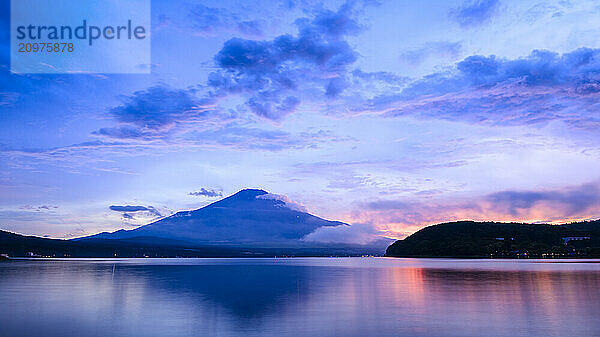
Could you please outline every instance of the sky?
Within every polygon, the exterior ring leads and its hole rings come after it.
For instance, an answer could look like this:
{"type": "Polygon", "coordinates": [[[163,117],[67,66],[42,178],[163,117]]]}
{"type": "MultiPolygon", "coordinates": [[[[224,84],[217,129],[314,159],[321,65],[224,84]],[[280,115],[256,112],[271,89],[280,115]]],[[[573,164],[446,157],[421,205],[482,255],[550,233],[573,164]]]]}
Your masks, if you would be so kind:
{"type": "Polygon", "coordinates": [[[9,0],[0,2],[0,229],[63,239],[119,229],[131,229],[181,210],[196,209],[246,188],[258,188],[286,197],[318,217],[347,222],[351,227],[327,229],[311,235],[317,240],[367,242],[381,236],[400,239],[429,224],[462,219],[559,223],[600,218],[600,6],[593,1],[488,0],[424,1],[176,1],[156,0],[151,2],[151,72],[147,74],[23,74],[10,72],[9,0]]]}

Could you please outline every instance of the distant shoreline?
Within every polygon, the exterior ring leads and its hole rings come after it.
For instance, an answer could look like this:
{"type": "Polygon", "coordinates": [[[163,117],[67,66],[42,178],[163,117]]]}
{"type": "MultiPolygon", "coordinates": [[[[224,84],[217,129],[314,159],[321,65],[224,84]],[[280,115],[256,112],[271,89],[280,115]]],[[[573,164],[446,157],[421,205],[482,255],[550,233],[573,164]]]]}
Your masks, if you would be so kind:
{"type": "Polygon", "coordinates": [[[15,257],[0,258],[0,261],[92,261],[96,260],[100,261],[123,260],[183,260],[206,259],[262,259],[304,259],[308,258],[315,259],[336,259],[351,258],[356,259],[363,258],[367,259],[376,258],[403,259],[440,260],[450,260],[463,261],[467,260],[488,261],[519,261],[537,263],[600,263],[600,257],[579,257],[575,258],[571,257],[551,258],[492,258],[462,257],[401,257],[379,256],[308,256],[256,257],[243,256],[237,257],[27,257],[13,256],[15,257]]]}

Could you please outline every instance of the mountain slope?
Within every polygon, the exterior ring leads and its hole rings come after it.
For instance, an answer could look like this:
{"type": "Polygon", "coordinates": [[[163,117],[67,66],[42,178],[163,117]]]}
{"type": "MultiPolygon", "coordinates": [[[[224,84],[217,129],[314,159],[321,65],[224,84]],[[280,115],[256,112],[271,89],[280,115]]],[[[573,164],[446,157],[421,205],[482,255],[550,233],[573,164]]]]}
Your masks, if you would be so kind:
{"type": "Polygon", "coordinates": [[[112,233],[102,233],[77,240],[104,239],[127,239],[142,237],[180,240],[200,244],[253,244],[258,245],[267,243],[271,244],[299,244],[300,239],[320,227],[346,225],[340,222],[325,220],[297,209],[286,202],[273,197],[265,191],[254,189],[246,189],[226,198],[199,209],[191,211],[183,211],[150,224],[128,231],[122,230],[112,233]]]}
{"type": "Polygon", "coordinates": [[[97,239],[86,241],[67,240],[43,238],[32,236],[26,236],[0,230],[0,254],[6,254],[12,257],[42,256],[47,257],[232,257],[247,256],[246,252],[242,250],[228,247],[204,246],[195,246],[175,241],[161,240],[149,242],[142,240],[111,240],[97,239]]]}
{"type": "Polygon", "coordinates": [[[250,247],[246,245],[204,245],[151,237],[139,237],[128,239],[103,239],[99,238],[82,240],[72,240],[52,239],[21,235],[0,230],[0,254],[6,254],[12,257],[96,257],[110,258],[115,257],[257,257],[306,256],[346,256],[379,255],[386,249],[379,246],[336,245],[328,244],[317,246],[309,244],[287,245],[264,247],[250,247]]]}

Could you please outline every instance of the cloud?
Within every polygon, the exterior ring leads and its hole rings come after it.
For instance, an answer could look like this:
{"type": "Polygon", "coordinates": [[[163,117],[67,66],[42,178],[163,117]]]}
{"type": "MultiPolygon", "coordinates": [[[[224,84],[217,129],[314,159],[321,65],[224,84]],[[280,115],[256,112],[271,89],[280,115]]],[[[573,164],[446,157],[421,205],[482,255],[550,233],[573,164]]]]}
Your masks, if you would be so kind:
{"type": "Polygon", "coordinates": [[[129,206],[131,205],[124,206],[120,206],[113,205],[109,206],[109,209],[113,211],[124,212],[130,212],[145,211],[149,210],[147,207],[143,206],[129,206]]]}
{"type": "Polygon", "coordinates": [[[110,127],[102,128],[96,131],[92,132],[93,135],[104,136],[111,138],[120,139],[151,139],[158,135],[158,133],[148,129],[145,130],[141,128],[128,126],[123,126],[119,127],[110,127]]]}
{"type": "Polygon", "coordinates": [[[196,191],[188,193],[188,195],[193,196],[200,196],[212,198],[213,197],[220,197],[223,195],[222,190],[213,189],[209,188],[208,189],[204,188],[202,188],[198,191],[196,191]]]}
{"type": "Polygon", "coordinates": [[[407,209],[411,207],[411,204],[403,201],[395,200],[378,200],[367,203],[366,206],[367,208],[373,210],[390,210],[407,209]]]}
{"type": "Polygon", "coordinates": [[[346,77],[346,81],[341,83],[345,85],[337,100],[327,100],[328,112],[338,114],[342,113],[354,105],[359,105],[385,93],[397,93],[402,91],[408,84],[415,80],[408,77],[389,72],[366,72],[359,68],[355,68],[351,73],[351,75],[346,77]]]}
{"type": "Polygon", "coordinates": [[[525,125],[560,120],[574,127],[592,129],[600,125],[600,120],[595,112],[600,90],[600,49],[581,48],[561,55],[550,51],[536,50],[526,57],[514,59],[507,59],[494,56],[470,56],[457,63],[453,69],[429,75],[408,85],[399,93],[377,95],[365,105],[356,107],[356,111],[374,111],[389,116],[413,115],[478,123],[509,125],[525,125]]]}
{"type": "Polygon", "coordinates": [[[244,20],[242,17],[222,8],[214,8],[205,6],[201,4],[195,4],[190,10],[189,15],[193,23],[193,29],[197,35],[206,35],[210,36],[215,35],[221,32],[226,32],[238,34],[248,37],[259,37],[263,35],[266,24],[265,20],[244,20]]]}
{"type": "Polygon", "coordinates": [[[257,94],[257,96],[253,97],[248,100],[247,104],[251,111],[258,115],[268,119],[277,120],[291,112],[293,112],[301,101],[296,97],[292,96],[288,96],[284,98],[279,96],[279,92],[274,91],[264,92],[257,94]]]}
{"type": "Polygon", "coordinates": [[[528,212],[537,207],[542,206],[551,207],[560,212],[565,216],[571,216],[581,214],[589,210],[594,207],[600,207],[600,186],[597,184],[587,184],[583,185],[562,190],[530,191],[505,191],[494,193],[488,196],[487,200],[493,204],[493,208],[499,211],[506,212],[516,216],[528,212]]]}
{"type": "Polygon", "coordinates": [[[28,205],[23,205],[25,206],[21,206],[20,209],[30,211],[35,211],[39,212],[48,211],[53,211],[59,208],[57,207],[59,206],[49,205],[42,205],[38,206],[28,205]]]}
{"type": "Polygon", "coordinates": [[[574,6],[568,1],[560,1],[556,3],[548,3],[542,2],[534,5],[524,13],[524,15],[528,22],[532,23],[541,19],[551,17],[549,18],[554,18],[563,16],[566,10],[570,9],[574,6]]]}
{"type": "MultiPolygon", "coordinates": [[[[118,205],[113,205],[109,206],[110,210],[118,212],[128,213],[145,212],[150,215],[158,217],[162,216],[162,215],[155,207],[151,206],[145,207],[147,206],[122,205],[124,206],[118,205]]],[[[130,213],[129,216],[131,217],[130,213]]]]}
{"type": "Polygon", "coordinates": [[[125,142],[138,141],[148,142],[153,141],[166,140],[168,136],[177,136],[193,130],[204,130],[221,127],[233,121],[237,115],[233,112],[215,108],[213,98],[208,97],[200,98],[195,97],[195,89],[175,89],[162,85],[156,85],[124,97],[124,103],[108,110],[118,124],[116,126],[104,127],[92,132],[92,135],[125,142]]]}
{"type": "Polygon", "coordinates": [[[337,12],[322,10],[311,19],[303,18],[295,21],[299,31],[298,36],[281,35],[271,40],[260,41],[235,38],[226,41],[222,49],[215,55],[214,60],[220,70],[210,74],[208,84],[213,90],[213,95],[219,97],[235,94],[245,96],[247,107],[258,116],[277,121],[295,110],[300,103],[303,90],[309,90],[314,97],[314,88],[321,88],[321,96],[327,98],[335,98],[344,91],[349,66],[357,60],[357,54],[344,38],[359,32],[362,28],[356,19],[352,2],[346,2],[337,12]]]}
{"type": "Polygon", "coordinates": [[[323,143],[348,141],[349,137],[342,137],[338,136],[329,130],[314,130],[310,129],[295,134],[276,128],[268,128],[249,126],[239,126],[232,124],[219,129],[199,131],[192,131],[185,135],[186,139],[201,147],[210,147],[246,150],[257,149],[271,151],[279,151],[287,149],[291,149],[314,148],[323,143]]]}
{"type": "Polygon", "coordinates": [[[458,8],[451,10],[450,15],[453,18],[463,27],[477,26],[487,22],[495,13],[499,6],[500,2],[499,0],[470,0],[465,2],[458,8]]]}
{"type": "MultiPolygon", "coordinates": [[[[173,214],[173,211],[163,206],[159,208],[152,206],[130,205],[112,205],[108,207],[112,211],[121,213],[121,224],[132,226],[137,226],[144,225],[163,217],[173,214]]],[[[102,217],[106,219],[106,216],[102,217]]]]}
{"type": "Polygon", "coordinates": [[[382,233],[370,224],[365,224],[358,223],[350,225],[328,226],[320,227],[303,237],[301,241],[312,242],[338,243],[351,244],[356,244],[365,245],[382,239],[382,233]]]}
{"type": "Polygon", "coordinates": [[[255,198],[259,199],[263,199],[280,201],[282,207],[286,207],[292,210],[300,212],[308,212],[306,208],[301,204],[297,202],[292,200],[288,197],[285,195],[276,194],[272,193],[268,193],[266,194],[260,195],[255,198]]]}
{"type": "Polygon", "coordinates": [[[34,171],[47,168],[47,165],[62,167],[71,172],[82,172],[86,170],[109,172],[130,175],[138,174],[135,170],[127,169],[115,162],[116,159],[150,153],[155,154],[187,153],[198,150],[221,150],[244,151],[254,150],[267,151],[281,151],[289,149],[312,149],[321,147],[325,144],[352,141],[353,139],[347,136],[340,136],[328,129],[309,128],[291,133],[272,125],[260,125],[245,123],[239,120],[231,121],[221,114],[196,120],[177,122],[185,125],[178,126],[178,130],[169,133],[169,137],[159,136],[155,138],[113,138],[86,142],[64,146],[43,148],[27,148],[4,146],[0,145],[0,158],[13,167],[28,171],[34,171]]]}
{"type": "Polygon", "coordinates": [[[455,42],[441,41],[439,42],[429,42],[422,46],[421,48],[404,52],[401,56],[402,59],[414,65],[419,64],[428,58],[437,57],[454,60],[454,59],[458,58],[462,50],[462,42],[455,42]]]}
{"type": "Polygon", "coordinates": [[[126,98],[124,104],[113,108],[109,111],[119,122],[131,124],[141,129],[158,130],[167,128],[183,117],[188,117],[197,113],[194,99],[189,91],[173,89],[163,86],[155,86],[142,91],[136,91],[130,96],[126,98]]]}
{"type": "Polygon", "coordinates": [[[410,79],[407,77],[403,77],[393,73],[389,72],[365,72],[360,69],[355,69],[352,73],[354,78],[363,80],[371,82],[382,82],[390,84],[405,84],[410,79]]]}
{"type": "Polygon", "coordinates": [[[304,141],[295,137],[291,133],[276,129],[266,129],[251,127],[232,126],[220,129],[197,132],[192,132],[186,136],[195,142],[200,143],[206,146],[211,145],[215,147],[219,147],[237,149],[259,149],[275,151],[292,148],[301,148],[307,145],[304,141]]]}
{"type": "Polygon", "coordinates": [[[124,219],[129,220],[133,220],[135,219],[133,215],[127,213],[123,213],[122,215],[124,219]]]}

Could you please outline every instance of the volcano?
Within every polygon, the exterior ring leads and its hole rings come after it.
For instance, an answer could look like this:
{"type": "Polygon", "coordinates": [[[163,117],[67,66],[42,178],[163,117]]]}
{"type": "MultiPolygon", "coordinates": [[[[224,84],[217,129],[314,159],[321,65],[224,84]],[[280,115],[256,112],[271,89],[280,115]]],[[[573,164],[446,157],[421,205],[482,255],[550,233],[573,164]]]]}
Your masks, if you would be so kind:
{"type": "Polygon", "coordinates": [[[305,212],[301,207],[286,200],[280,196],[258,189],[245,189],[233,195],[199,209],[188,211],[182,211],[157,221],[132,230],[121,230],[110,233],[106,232],[83,238],[77,240],[96,239],[118,239],[171,240],[183,241],[196,244],[271,245],[306,245],[300,240],[306,235],[323,226],[349,226],[342,222],[326,220],[305,212]]]}

